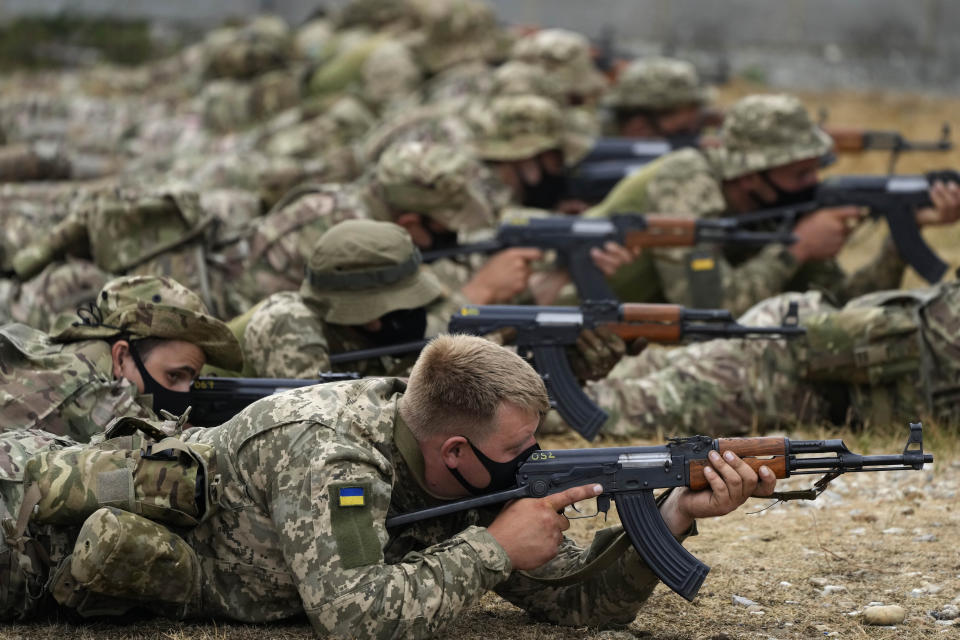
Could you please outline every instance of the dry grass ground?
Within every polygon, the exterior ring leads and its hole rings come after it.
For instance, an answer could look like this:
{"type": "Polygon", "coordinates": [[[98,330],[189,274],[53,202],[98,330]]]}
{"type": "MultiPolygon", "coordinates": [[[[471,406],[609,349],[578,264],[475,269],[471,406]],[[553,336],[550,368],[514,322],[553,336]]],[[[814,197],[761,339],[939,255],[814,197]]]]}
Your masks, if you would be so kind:
{"type": "MultiPolygon", "coordinates": [[[[700,535],[687,541],[686,547],[713,568],[697,598],[690,604],[661,585],[629,628],[619,631],[562,628],[533,622],[521,611],[489,593],[478,606],[466,612],[446,636],[469,639],[497,637],[506,640],[597,638],[612,640],[633,638],[734,640],[831,637],[848,638],[960,638],[960,627],[940,624],[928,614],[960,598],[960,538],[958,433],[932,430],[926,434],[938,461],[932,470],[852,475],[837,480],[816,503],[786,503],[752,515],[747,508],[728,517],[702,523],[700,535]],[[859,613],[870,603],[898,604],[907,610],[906,620],[895,628],[865,626],[859,613]],[[732,603],[735,594],[758,603],[753,608],[732,603]]],[[[956,122],[960,99],[887,93],[806,93],[801,96],[810,108],[828,107],[832,124],[899,130],[913,139],[935,138],[943,121],[956,122]]],[[[0,629],[0,640],[78,638],[199,640],[311,637],[309,625],[298,623],[260,627],[226,624],[185,624],[154,621],[122,626],[15,625],[0,629]]],[[[899,425],[884,434],[842,434],[852,449],[863,452],[893,452],[901,449],[907,425],[899,425]]],[[[901,174],[960,166],[960,150],[948,153],[904,155],[897,168],[901,174]]],[[[879,225],[865,225],[841,259],[850,268],[867,260],[886,231],[879,225]]],[[[831,173],[883,173],[886,169],[886,154],[876,152],[840,158],[831,173]]],[[[955,267],[960,266],[960,226],[927,232],[929,242],[955,267]]],[[[604,521],[598,519],[575,521],[571,534],[585,542],[604,521]]],[[[724,105],[759,88],[737,83],[720,91],[724,105]]],[[[571,435],[546,442],[551,447],[584,446],[571,435]]],[[[783,482],[793,488],[806,487],[812,476],[783,482]]],[[[907,273],[905,286],[920,285],[916,275],[907,273]]],[[[756,501],[756,510],[767,505],[766,501],[756,501]]],[[[790,435],[824,437],[825,433],[790,435]]]]}

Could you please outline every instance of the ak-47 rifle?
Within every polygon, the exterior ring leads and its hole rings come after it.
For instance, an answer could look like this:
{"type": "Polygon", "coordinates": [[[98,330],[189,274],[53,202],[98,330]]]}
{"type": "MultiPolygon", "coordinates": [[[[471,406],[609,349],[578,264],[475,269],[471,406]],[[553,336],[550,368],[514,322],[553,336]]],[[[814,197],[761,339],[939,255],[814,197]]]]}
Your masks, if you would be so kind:
{"type": "Polygon", "coordinates": [[[614,241],[628,248],[669,247],[693,246],[700,243],[763,245],[774,243],[790,244],[796,239],[789,231],[766,232],[744,229],[737,218],[698,219],[686,216],[647,215],[623,213],[606,218],[587,219],[568,216],[553,216],[541,218],[517,218],[501,224],[493,240],[423,252],[425,262],[474,253],[492,253],[513,247],[533,247],[557,251],[561,262],[566,266],[581,298],[584,303],[608,301],[616,298],[603,275],[589,255],[592,248],[601,247],[608,241],[614,241]]]}
{"type": "Polygon", "coordinates": [[[818,187],[814,199],[806,203],[785,206],[736,216],[741,224],[748,225],[777,222],[780,229],[792,229],[799,217],[825,207],[856,206],[869,208],[871,217],[882,217],[887,221],[892,239],[901,257],[930,283],[938,282],[947,270],[947,265],[924,240],[916,221],[916,209],[933,206],[928,191],[935,181],[960,183],[960,173],[953,170],[942,170],[920,175],[900,175],[884,176],[862,175],[834,176],[823,180],[818,187]]]}
{"type": "Polygon", "coordinates": [[[859,152],[875,150],[886,151],[890,152],[888,168],[888,173],[893,173],[900,154],[904,152],[929,152],[938,151],[943,152],[952,150],[951,129],[947,122],[942,125],[940,139],[931,141],[915,141],[906,139],[900,132],[889,130],[876,130],[825,126],[824,130],[833,138],[836,151],[840,153],[845,152],[859,152]]]}
{"type": "MultiPolygon", "coordinates": [[[[515,488],[386,518],[386,527],[392,528],[465,510],[501,504],[514,499],[546,497],[576,486],[600,483],[604,491],[597,498],[597,511],[606,514],[612,501],[616,501],[618,513],[627,535],[615,544],[631,544],[662,582],[686,600],[694,599],[710,568],[688,552],[673,536],[660,515],[653,493],[657,488],[686,487],[696,490],[708,487],[704,474],[710,451],[733,451],[755,470],[766,465],[779,479],[801,474],[826,474],[810,491],[773,494],[778,499],[814,499],[834,477],[847,472],[921,470],[925,463],[933,463],[933,456],[922,451],[922,424],[910,424],[910,434],[902,454],[864,456],[851,452],[842,440],[792,440],[782,437],[712,438],[704,436],[671,439],[666,445],[654,446],[534,451],[517,469],[515,488]]],[[[597,560],[597,564],[580,570],[580,574],[601,570],[621,554],[604,552],[597,560]]]]}
{"type": "MultiPolygon", "coordinates": [[[[647,164],[668,153],[682,148],[718,145],[718,139],[708,136],[677,136],[668,138],[641,138],[609,137],[599,138],[589,152],[571,172],[568,181],[566,197],[591,202],[600,202],[620,180],[641,169],[647,164]]],[[[834,139],[835,153],[853,153],[867,151],[886,151],[890,153],[888,172],[892,174],[901,153],[908,152],[945,152],[953,149],[950,125],[944,122],[939,140],[921,141],[908,139],[899,132],[891,130],[876,130],[848,127],[824,126],[824,131],[834,139]]],[[[824,167],[836,159],[831,153],[824,158],[824,167]]]]}
{"type": "Polygon", "coordinates": [[[203,377],[197,379],[190,388],[192,408],[188,419],[191,425],[201,427],[210,427],[222,424],[237,414],[250,404],[265,397],[292,389],[319,384],[359,379],[359,374],[351,372],[347,373],[323,372],[315,379],[275,379],[253,378],[203,377]]]}
{"type": "Polygon", "coordinates": [[[574,345],[582,330],[605,327],[627,341],[643,338],[653,342],[676,343],[686,338],[699,339],[728,338],[783,338],[804,334],[804,329],[798,326],[796,304],[791,306],[781,326],[744,326],[737,323],[729,311],[716,309],[689,309],[678,305],[633,303],[621,304],[612,299],[605,302],[587,303],[579,307],[551,307],[496,305],[463,307],[452,317],[448,328],[450,333],[463,333],[482,336],[504,330],[515,330],[518,353],[530,360],[544,381],[553,405],[568,424],[587,440],[592,440],[609,416],[584,393],[568,362],[565,347],[574,345]]]}

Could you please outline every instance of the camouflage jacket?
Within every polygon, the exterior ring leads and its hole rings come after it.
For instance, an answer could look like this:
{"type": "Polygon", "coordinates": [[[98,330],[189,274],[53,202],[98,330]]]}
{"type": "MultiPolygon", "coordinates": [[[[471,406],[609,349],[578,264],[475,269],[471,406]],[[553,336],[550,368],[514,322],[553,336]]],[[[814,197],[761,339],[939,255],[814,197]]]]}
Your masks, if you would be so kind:
{"type": "Polygon", "coordinates": [[[286,195],[271,212],[257,222],[250,239],[250,250],[242,286],[244,295],[251,300],[259,301],[275,293],[299,289],[304,276],[307,258],[312,252],[320,236],[332,226],[344,220],[370,217],[356,189],[348,185],[328,184],[301,187],[286,195]]]}
{"type": "Polygon", "coordinates": [[[102,340],[89,340],[63,344],[52,342],[46,334],[20,324],[8,324],[0,328],[0,430],[7,431],[22,428],[33,428],[85,442],[98,433],[116,416],[133,416],[156,419],[149,407],[151,403],[147,396],[138,396],[136,387],[126,379],[114,380],[109,344],[102,340]]]}
{"type": "Polygon", "coordinates": [[[820,292],[782,294],[758,304],[738,319],[742,324],[758,326],[779,325],[790,303],[796,303],[806,335],[793,340],[712,340],[675,349],[649,348],[639,356],[625,359],[604,379],[590,384],[587,393],[612,416],[603,429],[610,434],[650,437],[660,429],[668,433],[709,433],[719,436],[746,435],[753,430],[793,428],[798,424],[810,425],[850,423],[882,427],[930,417],[940,424],[956,423],[960,392],[960,340],[960,285],[948,283],[924,289],[883,291],[856,298],[841,309],[834,308],[820,292]]]}
{"type": "MultiPolygon", "coordinates": [[[[496,512],[468,511],[390,531],[384,527],[386,516],[439,504],[424,488],[423,461],[412,435],[398,416],[398,402],[406,386],[397,379],[367,379],[351,382],[308,387],[262,400],[218,428],[187,430],[185,439],[215,446],[220,483],[220,510],[185,536],[200,558],[203,610],[197,613],[254,622],[280,619],[305,613],[319,634],[340,637],[417,638],[437,635],[467,607],[476,603],[489,588],[536,617],[561,624],[590,625],[631,622],[658,581],[632,550],[591,579],[565,587],[546,586],[512,570],[508,556],[486,529],[496,512]]],[[[600,531],[588,551],[568,540],[562,544],[558,557],[534,573],[542,577],[566,574],[603,549],[617,529],[600,531]]]]}
{"type": "MultiPolygon", "coordinates": [[[[623,301],[664,301],[691,306],[727,308],[737,315],[760,301],[785,291],[803,291],[813,288],[829,291],[840,302],[876,290],[897,288],[906,266],[889,240],[875,259],[853,274],[845,275],[835,260],[799,264],[782,245],[770,245],[751,255],[743,255],[739,250],[716,248],[663,248],[644,251],[636,262],[621,269],[614,277],[613,286],[623,301]]],[[[605,216],[620,212],[678,214],[688,214],[697,217],[716,217],[724,214],[726,207],[720,175],[707,156],[696,149],[683,149],[668,154],[618,183],[605,200],[588,211],[587,216],[605,216]]]]}
{"type": "MultiPolygon", "coordinates": [[[[406,375],[418,354],[401,357],[386,356],[335,365],[331,365],[328,355],[376,347],[371,341],[353,328],[324,322],[317,307],[296,292],[281,292],[270,297],[255,308],[244,327],[234,326],[234,331],[241,332],[245,366],[244,374],[254,377],[297,378],[315,378],[320,371],[356,371],[366,376],[377,375],[406,375]]],[[[464,302],[459,295],[448,295],[439,298],[428,306],[426,337],[432,337],[446,330],[451,314],[464,302]]]]}

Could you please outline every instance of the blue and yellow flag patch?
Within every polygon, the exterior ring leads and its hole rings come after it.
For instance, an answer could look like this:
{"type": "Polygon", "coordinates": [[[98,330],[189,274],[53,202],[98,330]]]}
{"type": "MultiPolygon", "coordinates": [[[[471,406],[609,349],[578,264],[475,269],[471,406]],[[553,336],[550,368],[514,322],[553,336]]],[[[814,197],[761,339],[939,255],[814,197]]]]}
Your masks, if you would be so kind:
{"type": "Polygon", "coordinates": [[[342,487],[338,489],[339,507],[361,507],[365,505],[365,493],[363,487],[342,487]]]}

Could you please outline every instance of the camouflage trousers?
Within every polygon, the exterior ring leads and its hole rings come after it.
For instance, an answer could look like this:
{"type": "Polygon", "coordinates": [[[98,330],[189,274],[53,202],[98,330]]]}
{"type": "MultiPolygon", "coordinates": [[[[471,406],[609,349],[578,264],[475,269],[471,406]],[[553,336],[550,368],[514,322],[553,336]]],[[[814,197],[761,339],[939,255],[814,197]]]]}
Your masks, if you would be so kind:
{"type": "MultiPolygon", "coordinates": [[[[145,479],[130,468],[131,451],[125,446],[129,438],[117,438],[100,446],[84,445],[35,429],[21,429],[0,434],[0,577],[0,621],[28,620],[63,614],[80,616],[123,615],[135,607],[170,617],[184,617],[199,609],[199,566],[195,552],[173,529],[114,505],[131,508],[132,502],[119,479],[127,473],[132,484],[143,488],[145,479]]],[[[154,517],[182,516],[181,512],[151,510],[138,503],[135,508],[154,517]]],[[[162,474],[148,484],[158,487],[164,483],[162,474]]],[[[160,462],[171,469],[179,463],[160,462]]],[[[194,491],[187,487],[191,500],[194,491]]]]}
{"type": "MultiPolygon", "coordinates": [[[[611,415],[602,432],[619,436],[658,437],[686,434],[741,435],[775,426],[818,421],[829,413],[829,404],[816,386],[805,381],[794,350],[787,340],[713,340],[677,348],[651,346],[638,356],[623,359],[606,378],[588,385],[587,394],[611,415]]],[[[834,309],[818,292],[804,294],[790,293],[765,300],[747,311],[739,320],[743,325],[772,326],[781,324],[790,302],[797,302],[801,320],[817,313],[834,309]]]]}

